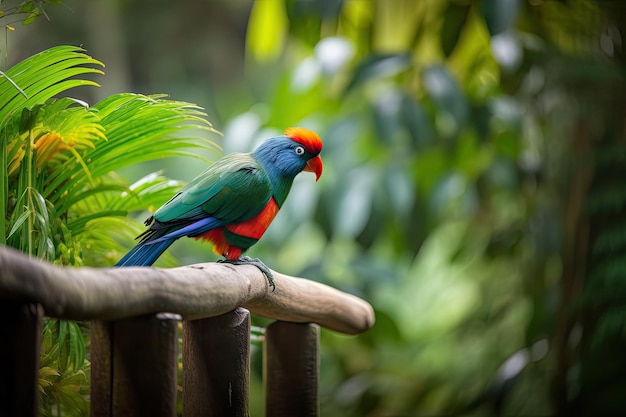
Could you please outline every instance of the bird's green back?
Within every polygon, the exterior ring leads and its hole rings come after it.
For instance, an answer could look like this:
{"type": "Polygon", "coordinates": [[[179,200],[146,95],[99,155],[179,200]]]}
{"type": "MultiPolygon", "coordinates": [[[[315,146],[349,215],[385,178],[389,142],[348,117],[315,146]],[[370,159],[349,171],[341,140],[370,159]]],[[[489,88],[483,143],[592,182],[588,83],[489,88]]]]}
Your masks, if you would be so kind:
{"type": "Polygon", "coordinates": [[[263,168],[255,158],[249,153],[237,153],[227,155],[214,163],[205,171],[194,179],[184,187],[171,199],[155,212],[154,218],[160,222],[177,221],[183,219],[206,217],[210,216],[224,221],[226,224],[248,220],[256,215],[266,206],[272,195],[272,189],[270,181],[263,168]]]}

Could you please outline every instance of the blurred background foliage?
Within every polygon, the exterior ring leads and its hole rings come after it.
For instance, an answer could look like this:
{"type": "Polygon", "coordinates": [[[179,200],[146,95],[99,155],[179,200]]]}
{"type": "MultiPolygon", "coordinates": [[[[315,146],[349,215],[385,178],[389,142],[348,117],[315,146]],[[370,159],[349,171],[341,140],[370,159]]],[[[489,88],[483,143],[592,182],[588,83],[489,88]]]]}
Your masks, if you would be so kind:
{"type": "MultiPolygon", "coordinates": [[[[377,325],[361,337],[347,337],[328,332],[322,333],[321,406],[324,416],[445,415],[616,415],[626,410],[626,356],[626,300],[625,136],[626,80],[623,38],[626,28],[626,11],[621,2],[605,0],[289,0],[227,1],[65,0],[61,6],[45,5],[46,16],[27,28],[5,29],[2,70],[39,51],[60,44],[80,45],[107,66],[101,89],[74,89],[71,94],[91,104],[118,92],[161,93],[205,107],[212,123],[225,135],[219,141],[225,152],[250,150],[259,140],[296,124],[315,129],[324,137],[324,176],[316,185],[308,174],[300,176],[279,216],[259,244],[249,252],[281,272],[312,278],[368,299],[376,309],[377,325]]],[[[203,169],[202,160],[173,158],[140,163],[116,172],[130,183],[156,170],[178,180],[189,180],[203,169]]],[[[183,264],[215,259],[206,246],[190,240],[177,243],[170,252],[183,264]]],[[[252,415],[263,415],[259,350],[254,351],[252,415]]],[[[124,253],[114,248],[106,257],[91,255],[91,264],[108,265],[124,253]]],[[[116,238],[131,248],[130,234],[116,238]]]]}

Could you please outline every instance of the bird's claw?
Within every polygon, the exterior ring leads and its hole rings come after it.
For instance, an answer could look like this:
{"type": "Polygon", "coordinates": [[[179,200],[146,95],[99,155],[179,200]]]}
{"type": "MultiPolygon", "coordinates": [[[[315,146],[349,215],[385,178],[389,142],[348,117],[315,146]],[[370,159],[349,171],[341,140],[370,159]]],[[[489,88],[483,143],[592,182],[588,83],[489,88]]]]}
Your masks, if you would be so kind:
{"type": "Polygon", "coordinates": [[[235,260],[227,259],[221,259],[216,262],[222,263],[226,263],[234,265],[252,265],[258,268],[266,277],[268,281],[269,286],[272,288],[272,292],[274,292],[276,286],[275,285],[274,276],[270,268],[265,265],[260,259],[256,258],[252,258],[248,256],[241,256],[240,258],[235,260]]]}

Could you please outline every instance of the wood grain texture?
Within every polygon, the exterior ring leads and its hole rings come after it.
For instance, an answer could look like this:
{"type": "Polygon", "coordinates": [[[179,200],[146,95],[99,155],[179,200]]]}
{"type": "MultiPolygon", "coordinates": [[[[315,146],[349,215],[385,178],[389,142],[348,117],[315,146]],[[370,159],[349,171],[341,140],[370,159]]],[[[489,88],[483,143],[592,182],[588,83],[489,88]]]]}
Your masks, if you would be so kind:
{"type": "Polygon", "coordinates": [[[39,416],[39,393],[37,387],[37,383],[39,375],[39,350],[41,342],[41,323],[43,311],[39,305],[32,303],[0,302],[0,357],[5,358],[0,375],[0,417],[7,416],[39,416]]]}
{"type": "Polygon", "coordinates": [[[188,417],[217,416],[249,417],[248,411],[250,355],[250,313],[245,309],[239,308],[226,314],[206,319],[185,321],[183,325],[183,355],[182,390],[183,416],[188,417]]]}
{"type": "Polygon", "coordinates": [[[180,317],[174,314],[161,313],[159,314],[136,317],[110,322],[94,321],[91,330],[91,413],[92,417],[114,417],[135,416],[176,417],[178,324],[180,317]]]}
{"type": "Polygon", "coordinates": [[[5,299],[35,302],[41,304],[47,316],[77,320],[115,320],[142,315],[169,312],[179,314],[185,319],[197,319],[218,316],[241,306],[258,315],[290,322],[312,322],[341,333],[356,334],[366,331],[374,324],[374,313],[370,304],[359,298],[319,283],[274,272],[276,287],[274,292],[268,287],[266,278],[255,266],[209,263],[169,269],[146,267],[110,268],[73,268],[59,267],[32,259],[13,249],[0,247],[0,300],[5,299]]]}
{"type": "Polygon", "coordinates": [[[319,378],[319,355],[320,329],[318,325],[307,323],[292,323],[277,321],[268,326],[266,330],[264,348],[264,377],[266,392],[266,417],[288,417],[292,416],[307,417],[319,417],[319,402],[318,398],[319,378]]]}

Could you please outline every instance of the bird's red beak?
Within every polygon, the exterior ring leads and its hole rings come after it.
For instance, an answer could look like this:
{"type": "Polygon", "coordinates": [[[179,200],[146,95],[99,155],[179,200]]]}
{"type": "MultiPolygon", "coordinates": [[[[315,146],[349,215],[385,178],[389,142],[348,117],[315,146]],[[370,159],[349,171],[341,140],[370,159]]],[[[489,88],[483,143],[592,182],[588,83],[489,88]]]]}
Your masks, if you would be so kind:
{"type": "Polygon", "coordinates": [[[311,172],[315,174],[316,176],[316,181],[318,181],[322,173],[323,169],[323,164],[320,156],[319,155],[315,157],[310,159],[307,163],[303,171],[311,172]]]}

